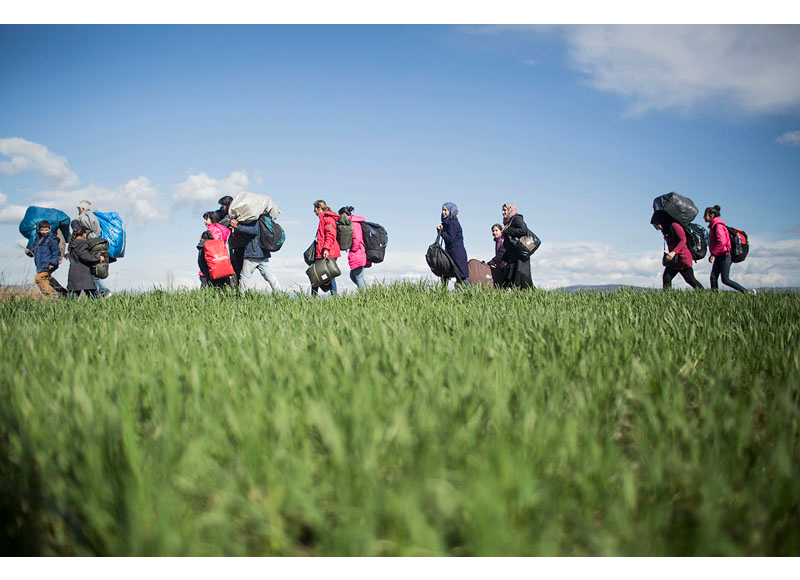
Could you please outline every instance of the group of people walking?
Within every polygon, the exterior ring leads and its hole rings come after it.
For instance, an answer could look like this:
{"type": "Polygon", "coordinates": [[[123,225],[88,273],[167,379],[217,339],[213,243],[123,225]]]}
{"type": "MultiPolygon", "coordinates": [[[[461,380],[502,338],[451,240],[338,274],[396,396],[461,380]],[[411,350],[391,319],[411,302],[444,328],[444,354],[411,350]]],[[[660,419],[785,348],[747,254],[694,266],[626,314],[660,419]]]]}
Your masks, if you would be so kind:
{"type": "MultiPolygon", "coordinates": [[[[220,209],[203,213],[205,229],[197,246],[200,286],[232,287],[247,290],[256,269],[274,293],[283,289],[269,263],[271,255],[259,242],[259,222],[242,223],[227,212],[234,198],[226,196],[219,199],[220,209]],[[204,250],[208,240],[221,240],[227,249],[234,274],[212,279],[204,250]]],[[[39,221],[35,243],[24,252],[35,259],[36,283],[44,295],[80,296],[81,292],[93,297],[112,294],[99,278],[92,274],[92,267],[108,258],[89,250],[89,239],[101,237],[102,230],[91,201],[83,200],[77,205],[78,216],[70,222],[71,238],[65,252],[63,237],[56,236],[47,220],[39,221]],[[63,288],[53,276],[65,257],[70,263],[67,288],[63,288]]],[[[313,254],[306,257],[309,263],[337,259],[343,255],[337,235],[337,228],[341,223],[352,224],[352,243],[347,251],[351,280],[359,290],[366,288],[363,271],[372,265],[368,259],[361,226],[366,218],[354,213],[353,206],[345,206],[334,212],[323,199],[313,202],[313,210],[318,219],[313,254]]],[[[504,203],[501,210],[502,222],[491,226],[495,256],[488,262],[495,285],[502,287],[533,288],[530,257],[521,255],[517,245],[511,242],[529,234],[527,223],[513,203],[504,203]]],[[[679,273],[692,288],[700,290],[704,287],[694,276],[692,256],[684,227],[665,211],[655,211],[650,223],[663,234],[665,244],[662,280],[663,288],[671,288],[673,280],[679,273]]],[[[709,288],[717,290],[719,281],[741,293],[748,293],[747,289],[730,278],[732,245],[728,228],[720,216],[720,205],[705,208],[703,216],[708,228],[709,261],[712,265],[709,288]]],[[[458,206],[450,201],[441,206],[441,220],[436,228],[455,267],[456,284],[469,286],[469,268],[458,206]]],[[[339,291],[334,277],[326,286],[312,287],[312,294],[317,295],[320,290],[336,295],[339,291]]],[[[62,213],[64,226],[69,219],[62,213]]]]}
{"type": "Polygon", "coordinates": [[[102,231],[99,221],[95,215],[92,203],[87,200],[82,200],[77,204],[78,216],[70,222],[71,236],[65,252],[59,237],[53,232],[49,220],[39,221],[36,240],[32,247],[25,250],[27,255],[34,258],[36,273],[35,282],[45,296],[65,296],[76,297],[83,293],[93,297],[102,296],[110,296],[111,292],[100,279],[92,274],[91,267],[106,260],[104,256],[89,252],[88,239],[101,237],[102,231]],[[68,259],[70,264],[66,290],[52,275],[62,263],[64,257],[68,259]]]}
{"type": "MultiPolygon", "coordinates": [[[[201,286],[231,287],[248,290],[253,273],[258,270],[273,292],[281,291],[282,287],[269,262],[272,253],[264,250],[259,241],[259,222],[244,224],[228,215],[228,211],[233,200],[229,195],[219,199],[220,209],[202,214],[206,227],[197,246],[201,286]],[[234,274],[223,278],[212,279],[204,252],[205,242],[212,239],[220,239],[227,244],[234,274]]],[[[341,257],[342,251],[337,238],[337,225],[340,219],[345,218],[357,226],[352,228],[352,243],[348,251],[348,262],[350,269],[350,278],[359,290],[366,288],[364,269],[371,266],[367,256],[360,224],[365,222],[365,217],[355,214],[352,206],[342,207],[337,214],[322,200],[315,200],[313,210],[319,221],[315,238],[314,263],[325,259],[336,260],[341,257]]],[[[339,291],[334,277],[328,286],[312,287],[312,295],[317,295],[320,290],[336,295],[339,291]]]]}
{"type": "MultiPolygon", "coordinates": [[[[687,243],[687,237],[683,226],[664,211],[655,211],[651,219],[651,224],[662,233],[667,247],[663,260],[664,270],[662,277],[663,289],[671,288],[673,280],[679,273],[692,288],[698,290],[705,289],[695,277],[693,270],[693,257],[687,243]]],[[[732,262],[731,252],[732,248],[729,231],[720,216],[720,205],[705,208],[704,220],[708,225],[709,262],[713,264],[710,276],[710,289],[717,290],[720,276],[724,284],[742,293],[747,293],[748,290],[730,278],[730,270],[732,262]]]]}
{"type": "MultiPolygon", "coordinates": [[[[503,225],[497,223],[492,226],[492,234],[495,245],[495,255],[488,263],[493,271],[493,278],[498,286],[505,287],[529,288],[533,287],[530,259],[521,255],[510,240],[527,236],[528,226],[514,204],[506,202],[501,209],[503,225]]],[[[447,202],[442,205],[441,214],[441,223],[437,225],[437,229],[445,243],[445,251],[449,254],[456,266],[456,283],[470,286],[468,260],[463,238],[463,231],[458,218],[459,209],[455,203],[447,202]]],[[[442,280],[446,284],[448,280],[446,278],[442,280]]]]}

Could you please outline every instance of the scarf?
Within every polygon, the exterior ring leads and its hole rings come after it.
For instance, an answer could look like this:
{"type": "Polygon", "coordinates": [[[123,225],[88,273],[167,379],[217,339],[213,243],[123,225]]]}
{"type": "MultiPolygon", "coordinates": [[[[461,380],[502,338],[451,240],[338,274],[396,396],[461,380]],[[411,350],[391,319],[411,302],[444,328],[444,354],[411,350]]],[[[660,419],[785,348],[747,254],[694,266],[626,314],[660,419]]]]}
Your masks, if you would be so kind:
{"type": "Polygon", "coordinates": [[[511,221],[513,217],[517,215],[518,211],[515,205],[511,203],[506,203],[502,208],[508,208],[509,211],[508,216],[503,218],[504,225],[508,225],[511,221]]]}
{"type": "Polygon", "coordinates": [[[445,202],[442,206],[447,208],[449,213],[447,217],[442,219],[443,224],[447,220],[457,217],[459,211],[457,205],[451,202],[445,202]]]}

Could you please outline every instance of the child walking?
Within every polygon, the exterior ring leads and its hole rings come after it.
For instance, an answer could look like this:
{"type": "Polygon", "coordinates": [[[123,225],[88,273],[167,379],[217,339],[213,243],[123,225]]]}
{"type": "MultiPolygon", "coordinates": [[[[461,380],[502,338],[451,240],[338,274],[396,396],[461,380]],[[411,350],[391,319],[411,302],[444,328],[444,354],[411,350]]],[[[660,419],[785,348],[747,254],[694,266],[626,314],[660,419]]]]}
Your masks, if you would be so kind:
{"type": "Polygon", "coordinates": [[[52,233],[49,221],[41,220],[38,226],[37,240],[31,249],[26,249],[25,252],[29,257],[33,257],[36,269],[35,282],[44,296],[53,296],[66,292],[57,281],[52,277],[52,273],[57,269],[61,262],[61,253],[57,236],[52,233]]]}

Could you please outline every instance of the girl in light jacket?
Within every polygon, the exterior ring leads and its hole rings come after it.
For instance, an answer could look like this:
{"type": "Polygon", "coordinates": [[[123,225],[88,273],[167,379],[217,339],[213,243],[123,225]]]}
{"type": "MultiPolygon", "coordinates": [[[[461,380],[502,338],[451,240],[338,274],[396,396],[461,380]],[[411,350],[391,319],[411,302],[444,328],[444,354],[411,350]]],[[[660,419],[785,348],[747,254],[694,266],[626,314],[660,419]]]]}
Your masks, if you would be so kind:
{"type": "MultiPolygon", "coordinates": [[[[337,239],[337,228],[336,228],[338,216],[329,208],[324,200],[318,200],[314,202],[314,212],[319,219],[316,240],[316,262],[326,258],[335,259],[341,256],[341,251],[337,239]]],[[[337,287],[335,278],[331,280],[330,287],[331,296],[337,294],[337,287]]],[[[317,295],[319,288],[312,287],[312,295],[317,295]]]]}
{"type": "Polygon", "coordinates": [[[710,279],[710,286],[712,290],[718,290],[718,281],[720,273],[724,284],[742,293],[747,293],[747,289],[730,279],[729,274],[732,261],[731,256],[731,244],[730,235],[725,224],[720,217],[720,206],[716,205],[705,209],[704,220],[708,223],[709,235],[709,262],[713,264],[710,279]]]}
{"type": "Polygon", "coordinates": [[[366,219],[362,216],[352,214],[354,209],[351,205],[339,209],[339,215],[347,216],[353,224],[352,243],[348,253],[348,261],[350,269],[350,278],[359,290],[366,288],[363,272],[365,267],[370,267],[371,263],[367,262],[366,249],[363,243],[363,231],[361,225],[366,219]]]}
{"type": "MultiPolygon", "coordinates": [[[[472,286],[468,280],[468,265],[467,256],[463,240],[463,230],[457,217],[458,213],[458,209],[457,205],[451,202],[447,202],[442,205],[441,218],[441,222],[436,228],[441,232],[441,236],[445,243],[445,251],[449,254],[456,266],[457,272],[457,278],[456,283],[461,283],[467,286],[472,286]]],[[[448,280],[444,277],[443,281],[446,285],[448,280]]]]}
{"type": "Polygon", "coordinates": [[[661,231],[666,242],[669,252],[664,256],[665,268],[662,278],[663,289],[671,288],[672,279],[679,273],[690,286],[697,290],[703,290],[702,286],[696,279],[693,272],[693,258],[687,244],[685,231],[681,225],[670,217],[665,211],[655,211],[651,219],[651,223],[657,230],[661,231]]]}

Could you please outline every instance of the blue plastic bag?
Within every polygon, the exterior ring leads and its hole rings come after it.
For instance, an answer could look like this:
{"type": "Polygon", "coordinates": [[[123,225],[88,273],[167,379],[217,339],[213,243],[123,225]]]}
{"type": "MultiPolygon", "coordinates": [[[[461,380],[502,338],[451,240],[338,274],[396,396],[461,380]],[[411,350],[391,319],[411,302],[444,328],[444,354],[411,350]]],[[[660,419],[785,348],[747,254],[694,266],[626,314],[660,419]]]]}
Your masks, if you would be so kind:
{"type": "Polygon", "coordinates": [[[109,242],[109,253],[111,257],[117,258],[121,258],[125,256],[126,234],[124,224],[118,213],[114,212],[93,212],[100,224],[102,232],[102,237],[109,242]]]}
{"type": "Polygon", "coordinates": [[[39,222],[46,219],[50,224],[53,233],[60,229],[65,241],[68,242],[70,238],[70,219],[68,215],[62,211],[54,208],[44,208],[30,205],[27,209],[24,217],[19,226],[19,230],[22,236],[28,238],[28,243],[26,248],[30,249],[36,241],[39,222]]]}

